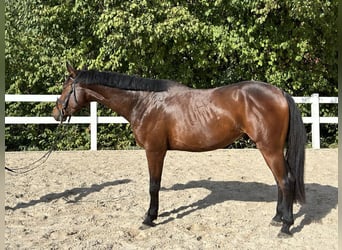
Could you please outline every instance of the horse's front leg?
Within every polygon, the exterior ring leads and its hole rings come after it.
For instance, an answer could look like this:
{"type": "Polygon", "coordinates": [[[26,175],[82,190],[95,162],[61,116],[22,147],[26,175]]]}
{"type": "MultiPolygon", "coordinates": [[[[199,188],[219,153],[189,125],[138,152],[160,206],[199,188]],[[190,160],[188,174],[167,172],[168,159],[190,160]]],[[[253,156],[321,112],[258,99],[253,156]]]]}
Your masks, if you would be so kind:
{"type": "Polygon", "coordinates": [[[147,151],[146,149],[146,153],[148,164],[150,179],[150,185],[149,189],[150,197],[150,203],[149,208],[147,212],[146,217],[143,222],[143,224],[150,226],[154,226],[153,220],[157,219],[158,214],[159,204],[159,194],[162,172],[164,159],[166,152],[167,151],[147,151]]]}

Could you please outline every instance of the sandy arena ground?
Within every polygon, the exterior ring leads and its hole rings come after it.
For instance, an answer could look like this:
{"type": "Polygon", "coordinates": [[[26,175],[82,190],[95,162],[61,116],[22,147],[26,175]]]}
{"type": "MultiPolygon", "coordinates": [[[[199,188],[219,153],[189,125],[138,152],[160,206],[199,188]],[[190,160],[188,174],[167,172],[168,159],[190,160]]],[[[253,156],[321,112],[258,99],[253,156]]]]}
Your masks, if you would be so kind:
{"type": "MultiPolygon", "coordinates": [[[[160,215],[155,228],[139,229],[149,203],[147,166],[144,151],[87,151],[53,152],[48,160],[39,168],[27,174],[15,176],[6,171],[5,249],[220,249],[338,249],[338,213],[337,209],[338,195],[338,149],[313,150],[309,149],[307,155],[305,175],[307,196],[307,205],[294,205],[295,223],[291,230],[293,237],[288,239],[276,238],[280,228],[269,225],[274,214],[276,203],[276,188],[273,177],[258,150],[221,150],[202,153],[168,152],[165,163],[160,196],[160,215]]],[[[6,167],[24,166],[42,156],[43,152],[6,153],[6,167]]]]}

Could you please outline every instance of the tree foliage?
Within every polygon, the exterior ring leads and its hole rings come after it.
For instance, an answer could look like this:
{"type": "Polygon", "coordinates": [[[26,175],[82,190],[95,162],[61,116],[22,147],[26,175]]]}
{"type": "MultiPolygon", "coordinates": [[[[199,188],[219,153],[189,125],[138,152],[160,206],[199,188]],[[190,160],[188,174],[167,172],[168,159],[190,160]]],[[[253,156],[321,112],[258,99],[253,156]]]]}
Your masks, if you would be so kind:
{"type": "MultiPolygon", "coordinates": [[[[69,60],[76,66],[115,71],[152,78],[172,79],[196,88],[206,88],[224,85],[239,81],[252,79],[265,81],[275,85],[296,96],[308,96],[315,92],[323,96],[337,96],[337,0],[283,0],[215,0],[211,1],[201,0],[166,1],[156,0],[25,0],[19,1],[5,0],[6,85],[6,93],[25,94],[55,94],[60,93],[65,74],[65,61],[69,60]]],[[[33,149],[47,149],[50,140],[54,135],[55,126],[48,125],[7,125],[6,130],[6,145],[8,150],[33,149]]],[[[99,148],[125,148],[135,146],[133,137],[126,125],[99,126],[99,148]]],[[[59,143],[59,149],[82,148],[89,148],[89,127],[82,125],[70,125],[63,141],[59,143]]],[[[6,116],[49,115],[53,106],[45,103],[36,104],[8,103],[6,109],[6,116]]],[[[325,144],[336,143],[336,126],[323,127],[323,137],[330,138],[325,144]]],[[[337,106],[324,109],[324,115],[337,115],[337,106]]],[[[107,108],[101,108],[98,114],[113,115],[107,108]]],[[[308,107],[302,106],[302,112],[307,113],[308,107]]]]}

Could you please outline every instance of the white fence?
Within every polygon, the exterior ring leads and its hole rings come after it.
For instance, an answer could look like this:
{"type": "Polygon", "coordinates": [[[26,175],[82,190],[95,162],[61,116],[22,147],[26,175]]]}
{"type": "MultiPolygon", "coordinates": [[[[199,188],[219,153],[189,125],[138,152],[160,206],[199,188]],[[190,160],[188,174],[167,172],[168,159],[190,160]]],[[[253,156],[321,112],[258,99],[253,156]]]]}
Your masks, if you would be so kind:
{"type": "MultiPolygon", "coordinates": [[[[295,103],[302,103],[311,104],[311,117],[303,117],[303,122],[312,126],[312,146],[315,150],[320,148],[320,124],[338,124],[338,117],[319,117],[319,104],[338,104],[338,97],[319,97],[319,94],[314,94],[310,97],[294,97],[295,103]]],[[[120,123],[128,123],[128,121],[122,117],[97,116],[97,103],[93,101],[90,105],[90,116],[73,116],[70,121],[70,124],[90,124],[91,128],[91,150],[97,150],[97,124],[120,123]]],[[[55,102],[59,95],[15,95],[5,94],[5,102],[55,102]]],[[[53,117],[5,117],[5,124],[58,124],[53,117]]]]}

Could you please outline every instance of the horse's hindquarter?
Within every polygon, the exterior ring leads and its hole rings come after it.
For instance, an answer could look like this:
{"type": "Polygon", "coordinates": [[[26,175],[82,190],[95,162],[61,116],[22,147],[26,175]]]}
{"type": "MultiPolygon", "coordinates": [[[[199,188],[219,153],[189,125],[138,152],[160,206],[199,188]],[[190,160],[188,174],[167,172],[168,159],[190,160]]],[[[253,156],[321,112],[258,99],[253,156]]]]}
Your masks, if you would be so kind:
{"type": "Polygon", "coordinates": [[[243,120],[241,124],[241,129],[256,143],[258,148],[271,147],[278,147],[283,148],[287,136],[289,117],[288,104],[281,90],[271,85],[258,82],[247,82],[241,85],[242,87],[240,91],[243,100],[244,108],[243,120]],[[274,145],[264,145],[270,143],[271,141],[274,145]],[[277,137],[277,141],[273,139],[277,137]]]}

